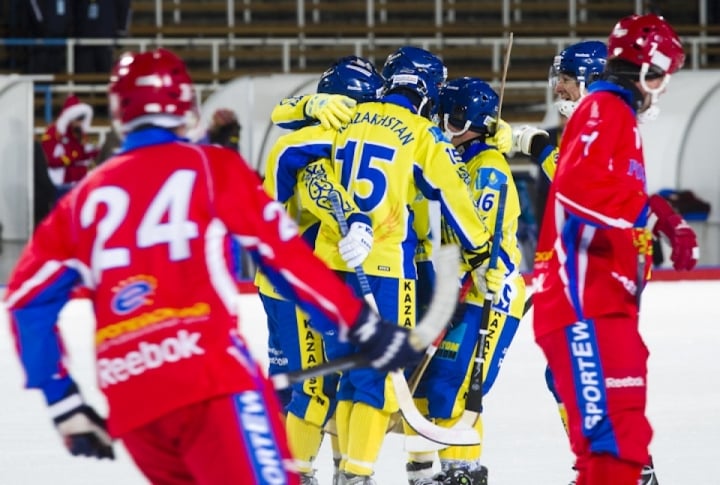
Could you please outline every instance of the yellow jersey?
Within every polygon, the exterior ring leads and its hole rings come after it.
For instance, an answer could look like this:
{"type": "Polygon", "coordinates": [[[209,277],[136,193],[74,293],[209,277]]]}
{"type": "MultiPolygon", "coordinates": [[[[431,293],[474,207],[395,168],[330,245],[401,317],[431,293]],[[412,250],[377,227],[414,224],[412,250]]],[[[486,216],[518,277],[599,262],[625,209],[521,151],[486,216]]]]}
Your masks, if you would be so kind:
{"type": "MultiPolygon", "coordinates": [[[[462,155],[470,175],[473,198],[480,210],[486,226],[494,231],[499,205],[500,186],[507,183],[507,189],[503,215],[501,241],[498,256],[508,271],[505,285],[492,308],[518,318],[522,317],[525,298],[525,283],[520,271],[520,266],[522,254],[517,237],[518,221],[521,213],[519,196],[509,164],[503,155],[496,149],[478,141],[467,146],[462,155]]],[[[473,286],[467,296],[467,302],[482,306],[485,295],[479,291],[477,287],[473,286]]]]}
{"type": "MultiPolygon", "coordinates": [[[[274,165],[278,200],[285,201],[291,196],[298,173],[314,160],[326,157],[331,160],[332,172],[362,212],[370,218],[374,234],[373,247],[364,265],[366,274],[400,278],[416,278],[414,261],[418,240],[415,224],[416,202],[423,197],[439,201],[446,220],[455,230],[463,246],[471,250],[485,245],[490,237],[471,198],[468,173],[453,147],[435,124],[413,112],[409,102],[400,96],[392,96],[380,101],[359,104],[351,122],[338,132],[324,129],[317,124],[282,136],[269,155],[276,161],[274,165]]],[[[337,242],[340,238],[337,223],[321,223],[316,244],[316,253],[329,256],[327,261],[332,269],[349,270],[337,252],[337,242]]],[[[307,182],[310,187],[314,184],[312,177],[307,182]]]]}

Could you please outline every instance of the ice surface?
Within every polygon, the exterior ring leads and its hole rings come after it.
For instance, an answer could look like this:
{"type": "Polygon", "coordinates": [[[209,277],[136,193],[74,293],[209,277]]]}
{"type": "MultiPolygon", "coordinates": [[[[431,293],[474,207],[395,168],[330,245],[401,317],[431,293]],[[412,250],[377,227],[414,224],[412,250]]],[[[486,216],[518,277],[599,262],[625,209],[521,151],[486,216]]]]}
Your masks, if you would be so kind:
{"type": "MultiPolygon", "coordinates": [[[[652,448],[659,479],[663,485],[682,485],[696,483],[712,483],[713,464],[720,451],[720,306],[720,282],[697,282],[651,283],[645,292],[641,328],[650,349],[649,413],[656,432],[652,448]]],[[[485,437],[483,459],[490,470],[490,484],[495,485],[565,485],[572,477],[572,460],[553,400],[545,387],[543,356],[532,340],[531,317],[529,313],[508,352],[500,376],[484,402],[485,437]]],[[[23,376],[9,340],[5,312],[1,313],[0,332],[0,485],[138,485],[147,484],[120,446],[118,460],[111,462],[72,457],[64,450],[48,418],[40,392],[23,390],[23,376]]],[[[87,398],[101,410],[105,410],[102,397],[94,386],[90,307],[87,301],[73,301],[63,312],[60,323],[72,356],[71,367],[87,398]]],[[[375,477],[380,485],[401,485],[406,483],[404,468],[405,455],[400,435],[389,435],[381,451],[375,477]]],[[[243,312],[242,329],[263,360],[266,335],[263,312],[257,295],[241,296],[243,312]]],[[[330,484],[331,462],[329,449],[324,443],[317,465],[321,484],[330,484]]]]}

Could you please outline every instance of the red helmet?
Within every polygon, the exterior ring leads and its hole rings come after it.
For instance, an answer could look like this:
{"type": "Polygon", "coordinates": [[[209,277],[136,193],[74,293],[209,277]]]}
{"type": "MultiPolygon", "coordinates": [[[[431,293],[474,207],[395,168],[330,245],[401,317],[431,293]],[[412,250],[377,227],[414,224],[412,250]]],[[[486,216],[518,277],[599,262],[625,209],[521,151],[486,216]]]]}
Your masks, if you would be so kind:
{"type": "Polygon", "coordinates": [[[685,56],[681,42],[678,35],[662,17],[652,14],[645,15],[630,15],[618,21],[610,35],[608,42],[608,59],[618,58],[639,66],[647,65],[664,74],[672,74],[684,65],[685,56]]]}
{"type": "Polygon", "coordinates": [[[170,128],[188,124],[192,115],[196,118],[197,110],[192,82],[184,62],[176,55],[168,50],[160,48],[156,50],[142,53],[124,53],[115,65],[111,73],[109,88],[109,100],[111,115],[114,123],[121,133],[126,133],[143,124],[147,124],[170,128]]]}

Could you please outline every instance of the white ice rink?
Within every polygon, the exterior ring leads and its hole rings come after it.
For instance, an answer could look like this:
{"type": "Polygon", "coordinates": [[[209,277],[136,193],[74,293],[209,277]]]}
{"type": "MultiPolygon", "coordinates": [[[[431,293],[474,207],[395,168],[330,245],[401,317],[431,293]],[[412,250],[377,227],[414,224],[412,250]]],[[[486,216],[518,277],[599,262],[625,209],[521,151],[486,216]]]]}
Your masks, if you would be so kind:
{"type": "MultiPolygon", "coordinates": [[[[644,294],[642,330],[651,352],[649,383],[649,413],[656,432],[652,448],[660,482],[664,485],[720,484],[715,465],[720,453],[720,281],[700,282],[651,283],[644,294]]],[[[545,388],[543,357],[533,341],[530,314],[524,321],[508,353],[499,379],[485,401],[484,419],[486,428],[483,458],[490,471],[490,484],[495,485],[566,485],[571,478],[571,457],[552,397],[545,388]]],[[[0,485],[130,485],[146,483],[120,446],[118,460],[110,462],[71,457],[61,445],[48,417],[40,392],[23,390],[23,378],[8,336],[5,313],[0,326],[0,485]]],[[[72,357],[72,369],[87,398],[104,412],[102,397],[95,388],[91,352],[91,320],[87,301],[77,301],[63,311],[62,326],[72,357]]],[[[400,436],[390,434],[382,450],[376,472],[379,485],[402,485],[406,483],[404,468],[405,457],[400,436]]],[[[265,343],[264,315],[257,296],[242,297],[244,332],[262,356],[265,343]]],[[[330,484],[331,462],[328,448],[324,446],[317,463],[321,484],[330,484]]]]}

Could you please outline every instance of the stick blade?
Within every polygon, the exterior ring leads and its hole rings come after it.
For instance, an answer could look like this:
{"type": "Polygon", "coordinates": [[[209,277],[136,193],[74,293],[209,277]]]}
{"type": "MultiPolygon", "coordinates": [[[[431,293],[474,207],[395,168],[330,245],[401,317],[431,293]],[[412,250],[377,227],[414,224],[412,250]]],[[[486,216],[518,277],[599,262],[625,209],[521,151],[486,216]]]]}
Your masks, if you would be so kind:
{"type": "Polygon", "coordinates": [[[478,431],[471,427],[466,426],[442,427],[429,420],[424,416],[420,412],[415,405],[403,373],[399,371],[389,373],[402,415],[408,425],[417,433],[425,438],[426,440],[446,446],[472,446],[479,445],[481,441],[478,431]]]}

